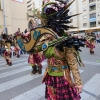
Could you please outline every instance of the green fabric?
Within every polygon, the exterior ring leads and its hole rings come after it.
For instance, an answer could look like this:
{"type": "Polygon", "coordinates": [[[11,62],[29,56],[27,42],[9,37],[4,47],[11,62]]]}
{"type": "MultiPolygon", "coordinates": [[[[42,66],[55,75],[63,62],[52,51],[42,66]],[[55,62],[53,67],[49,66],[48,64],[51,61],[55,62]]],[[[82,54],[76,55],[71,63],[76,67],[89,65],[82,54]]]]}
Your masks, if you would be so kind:
{"type": "MultiPolygon", "coordinates": [[[[56,47],[50,47],[45,51],[44,52],[45,57],[49,59],[49,58],[54,57],[57,59],[64,60],[62,58],[58,57],[57,56],[54,51],[54,48],[56,47]]],[[[51,71],[52,65],[51,68],[48,68],[48,74],[51,76],[63,76],[63,70],[57,71],[51,71]]]]}
{"type": "MultiPolygon", "coordinates": [[[[55,53],[54,48],[56,47],[52,46],[51,47],[47,47],[49,48],[45,51],[43,51],[44,56],[49,59],[49,58],[53,57],[59,60],[65,60],[62,58],[58,57],[55,53]]],[[[63,76],[64,75],[63,70],[64,69],[57,71],[51,71],[52,66],[48,68],[48,74],[51,76],[63,76]]],[[[42,48],[41,50],[42,46],[38,46],[38,51],[42,50],[42,48]]]]}
{"type": "Polygon", "coordinates": [[[59,60],[64,60],[64,58],[61,58],[56,55],[54,51],[55,46],[54,48],[53,46],[51,47],[50,47],[45,51],[44,52],[45,57],[48,58],[54,57],[55,58],[59,60]]]}
{"type": "Polygon", "coordinates": [[[44,54],[46,58],[49,58],[54,57],[54,47],[49,47],[45,52],[44,50],[44,54]]]}
{"type": "Polygon", "coordinates": [[[51,76],[63,76],[64,74],[64,72],[63,71],[57,72],[52,72],[49,70],[48,69],[48,74],[51,76]]]}

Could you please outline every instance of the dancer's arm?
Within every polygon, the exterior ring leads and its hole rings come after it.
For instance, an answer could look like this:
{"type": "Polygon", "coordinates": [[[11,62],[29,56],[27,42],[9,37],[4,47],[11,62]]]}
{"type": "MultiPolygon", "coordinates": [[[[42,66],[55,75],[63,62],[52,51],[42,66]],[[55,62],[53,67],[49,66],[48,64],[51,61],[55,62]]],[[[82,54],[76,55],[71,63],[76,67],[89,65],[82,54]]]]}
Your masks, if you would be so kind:
{"type": "Polygon", "coordinates": [[[82,90],[82,82],[80,77],[80,73],[78,67],[77,59],[74,53],[74,49],[70,48],[66,48],[66,57],[68,64],[70,68],[70,70],[72,73],[74,79],[75,85],[76,89],[77,87],[77,91],[79,94],[82,90]]]}

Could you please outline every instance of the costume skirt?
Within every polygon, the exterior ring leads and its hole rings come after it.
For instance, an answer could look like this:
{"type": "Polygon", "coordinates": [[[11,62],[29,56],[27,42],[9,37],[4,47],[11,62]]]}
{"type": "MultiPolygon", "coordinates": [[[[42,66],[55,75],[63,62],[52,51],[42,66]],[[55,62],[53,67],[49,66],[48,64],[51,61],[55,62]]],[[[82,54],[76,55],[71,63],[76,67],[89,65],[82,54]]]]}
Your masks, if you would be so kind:
{"type": "Polygon", "coordinates": [[[80,98],[80,95],[78,95],[75,88],[71,87],[67,81],[64,77],[65,76],[58,76],[60,77],[56,76],[51,76],[47,74],[44,80],[44,81],[46,85],[45,98],[47,98],[47,100],[51,100],[50,96],[48,92],[48,87],[46,86],[50,86],[54,88],[54,92],[56,96],[56,100],[80,100],[81,96],[80,98]]]}
{"type": "Polygon", "coordinates": [[[42,62],[42,59],[38,53],[34,54],[33,53],[33,57],[36,64],[37,62],[37,64],[42,62]]]}
{"type": "Polygon", "coordinates": [[[87,48],[91,48],[91,49],[95,48],[95,45],[91,44],[87,41],[84,43],[89,47],[87,48]]]}
{"type": "Polygon", "coordinates": [[[10,53],[5,50],[3,53],[3,56],[10,56],[11,53],[10,53]]]}
{"type": "Polygon", "coordinates": [[[41,63],[43,61],[43,57],[42,59],[38,53],[34,54],[30,54],[28,59],[28,63],[31,65],[33,65],[41,63]]]}
{"type": "Polygon", "coordinates": [[[19,52],[19,48],[17,47],[14,48],[15,52],[19,52]]]}
{"type": "Polygon", "coordinates": [[[95,46],[91,44],[89,44],[88,47],[92,49],[96,47],[95,46]]]}

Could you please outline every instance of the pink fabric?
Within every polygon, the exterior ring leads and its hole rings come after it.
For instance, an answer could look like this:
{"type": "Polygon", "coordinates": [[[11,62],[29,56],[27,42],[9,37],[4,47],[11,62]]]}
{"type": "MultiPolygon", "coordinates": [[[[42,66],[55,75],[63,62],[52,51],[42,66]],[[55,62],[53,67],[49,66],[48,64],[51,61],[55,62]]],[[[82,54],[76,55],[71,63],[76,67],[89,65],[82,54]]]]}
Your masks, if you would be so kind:
{"type": "Polygon", "coordinates": [[[44,81],[46,85],[45,99],[46,98],[48,99],[46,100],[51,100],[51,98],[49,97],[51,97],[49,93],[48,94],[49,89],[48,91],[48,86],[50,86],[54,88],[55,90],[56,99],[59,100],[80,100],[80,96],[78,93],[77,95],[76,88],[70,86],[66,79],[65,80],[64,76],[58,76],[60,77],[56,76],[51,76],[47,74],[44,80],[44,81]]]}

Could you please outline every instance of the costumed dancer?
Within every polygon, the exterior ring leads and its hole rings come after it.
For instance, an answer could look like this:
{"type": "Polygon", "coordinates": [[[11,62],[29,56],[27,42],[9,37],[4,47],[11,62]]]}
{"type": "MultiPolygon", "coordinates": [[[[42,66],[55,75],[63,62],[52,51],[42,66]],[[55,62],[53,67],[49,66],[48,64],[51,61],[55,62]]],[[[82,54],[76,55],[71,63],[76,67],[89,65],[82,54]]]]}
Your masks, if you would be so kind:
{"type": "Polygon", "coordinates": [[[30,38],[30,32],[26,31],[28,32],[24,34],[22,34],[22,37],[25,43],[29,42],[30,38]]]}
{"type": "Polygon", "coordinates": [[[32,53],[29,54],[28,62],[30,65],[31,67],[32,65],[32,69],[31,74],[42,74],[42,64],[41,63],[43,60],[39,54],[39,53],[30,54],[32,53]]]}
{"type": "Polygon", "coordinates": [[[48,65],[44,74],[43,82],[45,83],[46,87],[46,91],[45,96],[47,99],[48,100],[80,100],[80,94],[82,91],[82,87],[83,87],[79,72],[78,65],[83,65],[82,61],[79,55],[79,48],[80,46],[84,46],[84,41],[80,40],[82,39],[68,37],[65,31],[66,30],[68,30],[68,28],[74,28],[67,25],[70,23],[70,18],[77,15],[68,16],[69,9],[68,11],[69,6],[73,3],[73,1],[69,4],[67,5],[64,1],[58,0],[60,1],[57,0],[57,2],[51,2],[44,5],[41,12],[41,15],[39,10],[35,10],[38,12],[34,15],[41,19],[43,27],[38,27],[33,30],[30,31],[31,35],[31,39],[30,40],[26,45],[23,41],[18,35],[17,39],[18,43],[21,49],[26,51],[28,52],[32,52],[33,54],[38,52],[43,51],[44,56],[48,59],[48,65]],[[39,41],[41,41],[41,45],[37,45],[39,41]],[[71,74],[72,73],[74,79],[72,79],[71,74]]]}
{"type": "Polygon", "coordinates": [[[19,35],[21,36],[20,30],[19,32],[16,32],[14,36],[14,51],[17,58],[20,58],[20,54],[19,53],[20,49],[18,43],[17,45],[16,36],[20,36],[19,35]]]}
{"type": "Polygon", "coordinates": [[[12,66],[11,55],[11,45],[12,41],[10,40],[9,39],[7,35],[6,34],[2,34],[3,39],[4,43],[5,49],[3,53],[3,57],[4,57],[7,63],[6,65],[11,66],[12,66]]]}
{"type": "Polygon", "coordinates": [[[95,38],[91,36],[90,36],[86,42],[85,43],[88,48],[90,48],[89,52],[90,50],[90,54],[94,54],[95,42],[95,38]]]}
{"type": "Polygon", "coordinates": [[[33,54],[29,54],[28,62],[31,67],[32,65],[32,69],[31,74],[37,74],[37,68],[36,64],[34,60],[33,54]]]}
{"type": "MultiPolygon", "coordinates": [[[[35,53],[31,53],[29,54],[28,63],[32,66],[32,70],[31,74],[42,74],[42,64],[41,63],[44,59],[45,61],[45,58],[42,51],[40,52],[35,53]]],[[[40,45],[41,43],[41,41],[39,41],[37,45],[40,45]]]]}
{"type": "Polygon", "coordinates": [[[19,51],[20,49],[18,45],[17,44],[16,42],[14,46],[14,51],[17,58],[20,58],[19,51]]]}

